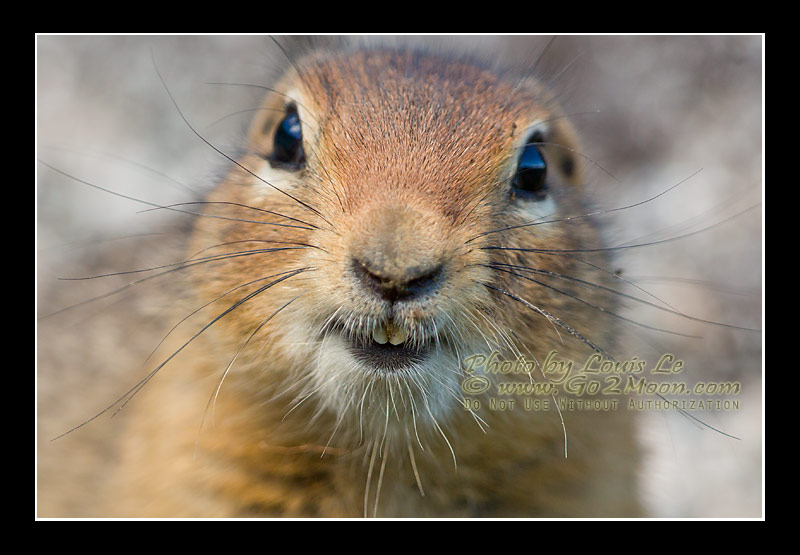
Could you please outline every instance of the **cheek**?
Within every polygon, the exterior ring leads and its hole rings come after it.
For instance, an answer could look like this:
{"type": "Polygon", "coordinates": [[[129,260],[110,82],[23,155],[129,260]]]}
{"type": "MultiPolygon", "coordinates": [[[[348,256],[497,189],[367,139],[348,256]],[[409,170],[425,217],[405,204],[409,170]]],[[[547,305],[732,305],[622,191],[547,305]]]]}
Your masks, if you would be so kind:
{"type": "Polygon", "coordinates": [[[527,200],[523,200],[519,202],[520,206],[520,215],[526,220],[532,222],[542,220],[552,219],[556,216],[558,209],[557,202],[553,195],[549,194],[544,200],[539,201],[527,200]]]}
{"type": "Polygon", "coordinates": [[[254,172],[257,177],[253,179],[252,189],[250,193],[253,202],[261,202],[268,206],[270,202],[275,200],[275,194],[285,196],[280,192],[290,192],[297,188],[298,181],[294,173],[281,169],[272,167],[269,162],[263,161],[257,171],[254,172]]]}

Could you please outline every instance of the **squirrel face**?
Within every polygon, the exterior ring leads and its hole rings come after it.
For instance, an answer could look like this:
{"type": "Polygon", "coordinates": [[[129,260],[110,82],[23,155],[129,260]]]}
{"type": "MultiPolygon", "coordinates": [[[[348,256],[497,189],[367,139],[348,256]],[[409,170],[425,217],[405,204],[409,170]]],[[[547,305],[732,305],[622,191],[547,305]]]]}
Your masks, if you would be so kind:
{"type": "MultiPolygon", "coordinates": [[[[346,406],[364,418],[364,404],[382,407],[374,421],[383,423],[388,398],[418,403],[415,411],[435,417],[460,409],[461,362],[467,355],[495,350],[543,359],[561,335],[575,336],[583,317],[562,313],[570,300],[566,286],[542,287],[536,272],[573,276],[577,262],[559,252],[596,247],[600,244],[580,199],[581,169],[574,153],[580,149],[573,130],[551,97],[531,80],[508,81],[468,63],[412,53],[365,51],[303,60],[266,99],[251,126],[248,150],[208,200],[225,205],[225,217],[198,221],[196,251],[217,244],[265,251],[263,255],[228,258],[212,278],[196,286],[206,301],[250,283],[242,292],[255,291],[232,323],[219,322],[222,336],[242,338],[252,333],[263,334],[269,348],[250,360],[256,375],[292,381],[326,408],[340,414],[346,406]],[[268,226],[253,222],[261,211],[268,226]]],[[[578,278],[593,271],[584,265],[578,278]]]]}

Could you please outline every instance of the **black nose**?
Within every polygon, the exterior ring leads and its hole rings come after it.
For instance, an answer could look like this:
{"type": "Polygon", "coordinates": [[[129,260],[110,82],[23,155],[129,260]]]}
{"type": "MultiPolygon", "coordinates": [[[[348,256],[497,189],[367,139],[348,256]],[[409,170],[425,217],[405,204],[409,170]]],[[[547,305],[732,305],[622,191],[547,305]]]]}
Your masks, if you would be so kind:
{"type": "Polygon", "coordinates": [[[442,271],[442,265],[422,267],[413,267],[392,273],[384,271],[375,265],[353,259],[353,269],[355,274],[366,289],[373,291],[386,300],[392,303],[403,300],[409,300],[431,294],[438,288],[442,271]]]}

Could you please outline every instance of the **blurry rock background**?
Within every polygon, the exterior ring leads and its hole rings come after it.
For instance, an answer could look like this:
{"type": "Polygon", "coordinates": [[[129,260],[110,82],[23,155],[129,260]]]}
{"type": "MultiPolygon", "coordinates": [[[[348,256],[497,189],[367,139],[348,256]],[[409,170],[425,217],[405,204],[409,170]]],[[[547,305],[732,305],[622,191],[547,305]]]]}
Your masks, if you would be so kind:
{"type": "MultiPolygon", "coordinates": [[[[444,40],[531,69],[555,91],[584,137],[584,155],[588,161],[587,189],[600,210],[647,200],[700,170],[698,174],[653,202],[604,216],[610,245],[643,243],[699,231],[751,207],[749,212],[687,238],[648,247],[621,250],[616,264],[623,276],[685,313],[708,320],[761,329],[763,316],[762,139],[763,91],[761,36],[606,36],[460,37],[444,40]]],[[[233,153],[262,92],[254,87],[209,84],[223,82],[269,84],[271,75],[286,64],[270,38],[253,36],[173,37],[39,36],[37,43],[38,158],[64,171],[115,191],[163,205],[194,198],[186,189],[205,190],[224,163],[185,126],[158,80],[154,61],[187,118],[200,133],[228,153],[233,153]]],[[[687,339],[634,328],[622,344],[632,346],[630,355],[649,360],[658,353],[673,352],[686,362],[685,381],[739,381],[739,410],[693,413],[704,422],[741,438],[737,441],[699,425],[673,411],[630,413],[640,422],[641,436],[649,454],[641,477],[651,515],[670,517],[750,517],[762,515],[763,476],[762,335],[683,319],[628,303],[626,315],[647,324],[701,337],[687,339]]],[[[65,283],[56,280],[74,260],[89,256],[96,242],[177,225],[174,213],[138,212],[147,207],[78,184],[40,165],[37,169],[38,299],[40,314],[55,308],[50,300],[65,283]]],[[[39,375],[40,410],[64,402],[63,382],[39,375]]],[[[110,370],[91,384],[95,392],[121,393],[110,370]]]]}

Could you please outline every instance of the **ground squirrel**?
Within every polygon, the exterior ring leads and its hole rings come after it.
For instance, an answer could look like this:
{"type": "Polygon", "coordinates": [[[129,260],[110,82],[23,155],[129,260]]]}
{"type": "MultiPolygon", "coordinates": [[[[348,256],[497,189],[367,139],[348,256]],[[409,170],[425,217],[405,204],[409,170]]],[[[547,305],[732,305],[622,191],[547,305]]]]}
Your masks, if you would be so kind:
{"type": "MultiPolygon", "coordinates": [[[[624,303],[658,305],[660,311],[713,329],[717,320],[664,302],[618,269],[603,217],[616,210],[630,212],[637,201],[595,203],[598,191],[585,177],[609,172],[587,152],[554,92],[530,75],[540,70],[549,48],[547,39],[528,55],[523,71],[474,52],[412,44],[332,44],[314,50],[279,38],[261,44],[284,69],[277,80],[210,84],[215,91],[249,89],[263,99],[241,112],[251,120],[238,148],[210,140],[154,63],[151,70],[166,102],[161,109],[222,164],[211,186],[172,185],[178,194],[191,190],[193,198],[165,202],[130,192],[124,195],[150,216],[176,215],[172,232],[91,245],[90,279],[40,288],[39,363],[39,516],[194,517],[634,517],[644,515],[641,448],[636,414],[626,410],[560,410],[554,393],[536,396],[548,409],[524,407],[525,396],[497,396],[499,383],[540,384],[558,379],[541,368],[549,354],[581,364],[595,354],[618,361],[630,360],[629,327],[652,336],[694,333],[629,316],[624,303]],[[469,364],[493,353],[501,360],[533,362],[520,372],[475,371],[469,364]],[[69,394],[45,410],[55,382],[69,394]],[[102,383],[87,402],[76,390],[102,383]],[[498,408],[497,399],[518,402],[513,411],[498,408]],[[470,392],[464,381],[476,377],[477,390],[470,392]]],[[[119,188],[72,171],[41,153],[39,171],[111,197],[119,188]]],[[[650,201],[678,181],[631,198],[650,201]]],[[[671,237],[689,234],[698,228],[679,228],[671,237]]],[[[628,244],[656,242],[663,237],[637,239],[628,244]]]]}

